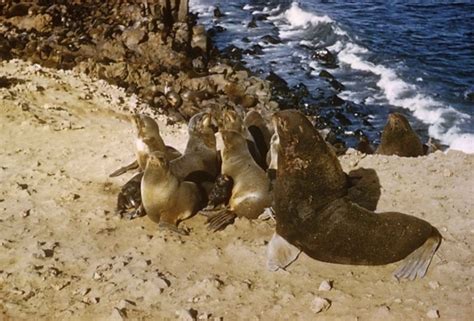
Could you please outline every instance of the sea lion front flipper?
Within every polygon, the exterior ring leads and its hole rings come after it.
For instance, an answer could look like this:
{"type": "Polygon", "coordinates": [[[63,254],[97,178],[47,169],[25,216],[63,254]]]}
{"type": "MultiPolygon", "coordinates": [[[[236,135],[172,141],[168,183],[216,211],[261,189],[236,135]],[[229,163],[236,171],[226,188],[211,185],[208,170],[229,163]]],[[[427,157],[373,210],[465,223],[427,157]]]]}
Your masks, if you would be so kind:
{"type": "Polygon", "coordinates": [[[170,223],[161,221],[160,223],[159,221],[158,228],[161,230],[168,230],[177,233],[181,235],[189,235],[189,232],[184,229],[178,227],[170,223]]]}
{"type": "Polygon", "coordinates": [[[136,160],[134,161],[128,165],[125,166],[118,169],[109,175],[109,177],[116,177],[121,175],[131,170],[137,169],[139,166],[138,161],[136,160]]]}
{"type": "Polygon", "coordinates": [[[268,245],[267,250],[267,266],[268,270],[272,271],[276,271],[279,269],[284,269],[297,259],[297,258],[302,251],[288,242],[282,237],[276,233],[274,233],[272,238],[268,245]]]}
{"type": "Polygon", "coordinates": [[[433,235],[428,238],[424,244],[409,255],[404,259],[401,265],[394,273],[395,278],[398,280],[405,278],[411,281],[417,277],[422,278],[424,277],[433,257],[435,252],[439,246],[441,242],[441,236],[437,230],[433,228],[433,235]]]}
{"type": "Polygon", "coordinates": [[[207,223],[208,225],[208,229],[209,229],[215,232],[225,229],[226,226],[232,224],[237,216],[235,213],[226,208],[213,215],[208,217],[207,223]]]}

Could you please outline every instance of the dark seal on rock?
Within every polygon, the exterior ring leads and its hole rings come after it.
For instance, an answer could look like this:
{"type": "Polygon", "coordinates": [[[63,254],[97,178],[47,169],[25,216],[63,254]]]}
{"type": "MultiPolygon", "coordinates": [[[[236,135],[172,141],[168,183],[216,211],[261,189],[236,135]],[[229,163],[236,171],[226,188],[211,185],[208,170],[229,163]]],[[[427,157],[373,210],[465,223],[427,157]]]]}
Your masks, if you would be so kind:
{"type": "Polygon", "coordinates": [[[301,250],[316,260],[333,263],[359,265],[380,265],[390,263],[405,259],[395,274],[396,278],[407,278],[411,280],[424,276],[433,256],[441,241],[441,236],[438,230],[425,221],[405,214],[393,212],[375,213],[350,202],[346,197],[345,176],[337,159],[317,131],[302,113],[295,111],[281,111],[272,116],[279,139],[277,176],[273,189],[274,197],[273,209],[276,217],[276,233],[269,245],[269,268],[273,270],[285,267],[295,259],[301,250]]]}
{"type": "Polygon", "coordinates": [[[387,123],[382,133],[381,142],[376,151],[377,154],[388,155],[395,155],[403,157],[415,157],[424,155],[424,151],[423,146],[418,135],[414,132],[405,116],[399,113],[393,113],[388,116],[387,123]]]}

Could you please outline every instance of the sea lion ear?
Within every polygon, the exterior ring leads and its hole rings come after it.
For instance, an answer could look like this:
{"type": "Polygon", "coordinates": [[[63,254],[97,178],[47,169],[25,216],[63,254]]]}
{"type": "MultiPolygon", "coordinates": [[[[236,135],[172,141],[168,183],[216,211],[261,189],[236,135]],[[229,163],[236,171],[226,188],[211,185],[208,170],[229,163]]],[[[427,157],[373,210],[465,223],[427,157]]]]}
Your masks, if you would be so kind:
{"type": "Polygon", "coordinates": [[[269,271],[276,271],[279,269],[284,269],[297,259],[301,251],[299,249],[292,245],[282,237],[275,232],[273,235],[271,240],[268,245],[267,250],[267,267],[269,271]]]}

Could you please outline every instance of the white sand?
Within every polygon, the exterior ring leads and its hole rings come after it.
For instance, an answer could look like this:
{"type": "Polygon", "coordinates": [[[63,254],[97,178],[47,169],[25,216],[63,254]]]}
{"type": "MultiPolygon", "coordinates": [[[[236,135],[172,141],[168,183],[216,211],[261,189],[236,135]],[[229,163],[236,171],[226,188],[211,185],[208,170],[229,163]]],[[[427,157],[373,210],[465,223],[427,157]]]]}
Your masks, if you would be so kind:
{"type": "MultiPolygon", "coordinates": [[[[133,98],[127,97],[121,89],[74,74],[45,69],[18,61],[0,63],[0,75],[22,79],[24,83],[0,90],[0,320],[117,320],[126,319],[157,320],[192,319],[192,313],[200,320],[420,320],[439,315],[441,320],[470,320],[474,314],[473,297],[474,191],[473,166],[474,156],[459,152],[435,153],[426,157],[408,158],[362,155],[356,152],[340,158],[346,172],[361,167],[375,170],[381,186],[377,211],[395,210],[423,218],[438,228],[445,238],[425,278],[421,280],[397,282],[391,275],[397,264],[378,267],[360,267],[336,265],[319,262],[302,255],[286,271],[268,272],[265,267],[266,245],[274,229],[274,222],[239,220],[221,233],[208,232],[201,217],[195,217],[183,223],[192,231],[188,237],[160,231],[146,216],[129,222],[114,215],[116,196],[121,186],[132,174],[112,179],[107,174],[133,159],[133,135],[125,109],[136,104],[133,98]],[[318,314],[312,311],[312,303],[319,296],[332,302],[329,309],[318,314]],[[318,291],[323,280],[333,281],[331,291],[318,291]]],[[[164,118],[159,118],[164,141],[182,150],[186,141],[186,129],[182,127],[166,127],[164,118]]]]}

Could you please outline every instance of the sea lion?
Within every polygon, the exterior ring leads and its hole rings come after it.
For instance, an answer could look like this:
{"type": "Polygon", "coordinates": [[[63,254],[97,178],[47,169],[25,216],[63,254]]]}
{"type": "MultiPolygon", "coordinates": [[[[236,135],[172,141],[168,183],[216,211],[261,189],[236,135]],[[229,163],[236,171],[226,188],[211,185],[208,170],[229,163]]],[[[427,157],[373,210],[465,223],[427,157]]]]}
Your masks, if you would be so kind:
{"type": "Polygon", "coordinates": [[[170,162],[170,166],[172,171],[178,178],[192,181],[199,183],[205,181],[209,181],[213,182],[219,173],[220,168],[219,159],[216,146],[216,140],[213,125],[213,120],[210,112],[200,112],[192,117],[188,124],[188,139],[184,153],[179,157],[170,162]]]}
{"type": "Polygon", "coordinates": [[[226,108],[222,113],[220,118],[218,122],[219,130],[226,130],[235,131],[241,134],[245,138],[247,142],[247,146],[252,156],[256,162],[262,169],[266,170],[267,166],[265,158],[266,154],[261,154],[257,145],[252,135],[244,123],[244,120],[237,110],[230,108],[226,108]]]}
{"type": "Polygon", "coordinates": [[[283,268],[293,261],[301,250],[313,258],[325,262],[358,265],[380,265],[390,263],[405,259],[394,275],[397,279],[404,278],[412,279],[424,276],[433,256],[441,241],[441,236],[437,229],[427,222],[416,217],[396,212],[374,213],[351,202],[345,197],[346,193],[344,186],[345,176],[337,159],[319,134],[303,114],[296,111],[286,110],[274,114],[273,119],[279,139],[277,176],[273,189],[274,197],[273,207],[276,219],[276,232],[268,248],[268,264],[271,269],[283,268]]]}
{"type": "Polygon", "coordinates": [[[235,217],[245,217],[249,219],[256,219],[265,209],[271,205],[270,183],[265,172],[254,160],[248,149],[246,140],[239,132],[223,130],[221,133],[223,139],[224,147],[221,152],[222,158],[222,174],[230,176],[234,182],[228,208],[210,217],[208,221],[210,229],[215,231],[220,230],[234,221],[235,217]]]}
{"type": "Polygon", "coordinates": [[[182,234],[188,234],[185,230],[177,227],[180,221],[187,219],[197,212],[201,204],[200,191],[198,187],[195,183],[181,180],[171,171],[170,164],[166,156],[163,152],[157,151],[149,155],[141,183],[141,196],[143,205],[148,217],[153,221],[159,224],[159,228],[166,229],[182,234]]]}
{"type": "Polygon", "coordinates": [[[399,113],[389,114],[387,123],[383,130],[381,138],[381,142],[376,151],[376,154],[389,155],[395,155],[403,157],[415,157],[424,155],[424,151],[423,146],[418,135],[414,132],[405,116],[399,113]]]}
{"type": "Polygon", "coordinates": [[[135,146],[136,146],[135,154],[137,159],[130,164],[120,168],[108,176],[113,177],[119,176],[131,170],[138,169],[142,172],[146,165],[149,153],[156,151],[161,151],[166,153],[168,160],[171,160],[181,156],[181,153],[174,148],[165,144],[160,134],[159,127],[156,121],[152,118],[143,114],[135,114],[130,116],[136,132],[135,146]]]}

